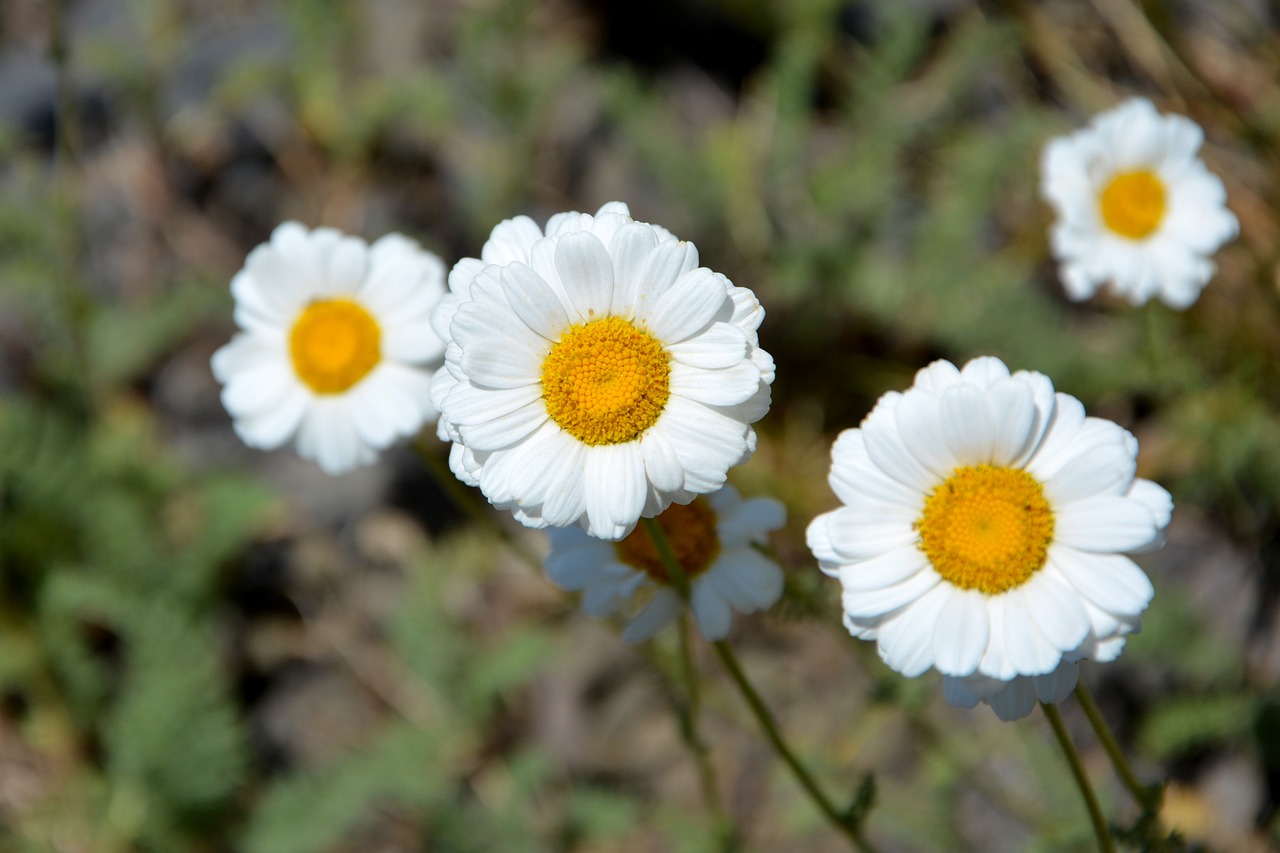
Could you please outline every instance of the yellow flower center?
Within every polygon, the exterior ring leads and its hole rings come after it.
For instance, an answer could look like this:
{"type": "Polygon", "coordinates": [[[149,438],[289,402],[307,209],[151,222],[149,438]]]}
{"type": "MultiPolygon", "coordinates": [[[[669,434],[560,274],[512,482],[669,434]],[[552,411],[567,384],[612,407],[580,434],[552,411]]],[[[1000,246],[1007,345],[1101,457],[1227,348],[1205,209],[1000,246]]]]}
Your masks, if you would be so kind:
{"type": "Polygon", "coordinates": [[[986,465],[959,468],[926,499],[924,511],[915,526],[920,536],[920,546],[938,573],[953,585],[990,595],[1004,592],[1023,584],[1044,565],[1054,529],[1054,516],[1040,483],[1025,471],[986,465]]]}
{"type": "Polygon", "coordinates": [[[1102,191],[1099,204],[1104,222],[1111,231],[1131,239],[1141,239],[1150,235],[1159,225],[1164,215],[1166,203],[1166,193],[1163,181],[1149,169],[1117,173],[1102,191]]]}
{"type": "Polygon", "coordinates": [[[587,445],[617,444],[635,440],[658,420],[669,398],[670,357],[657,339],[620,317],[611,316],[571,327],[551,349],[542,364],[543,395],[548,415],[562,428],[587,445]]]}
{"type": "Polygon", "coordinates": [[[379,325],[366,309],[347,298],[312,302],[302,313],[294,325],[289,338],[290,355],[297,376],[317,394],[338,394],[346,391],[366,376],[381,360],[380,340],[381,334],[379,325]]]}
{"type": "MultiPolygon", "coordinates": [[[[706,501],[700,498],[687,505],[674,504],[658,516],[657,521],[666,535],[675,557],[687,581],[691,580],[706,570],[719,553],[720,545],[716,529],[716,516],[706,501]]],[[[620,561],[646,573],[657,583],[670,585],[671,581],[660,556],[647,532],[642,525],[614,545],[620,561]]]]}

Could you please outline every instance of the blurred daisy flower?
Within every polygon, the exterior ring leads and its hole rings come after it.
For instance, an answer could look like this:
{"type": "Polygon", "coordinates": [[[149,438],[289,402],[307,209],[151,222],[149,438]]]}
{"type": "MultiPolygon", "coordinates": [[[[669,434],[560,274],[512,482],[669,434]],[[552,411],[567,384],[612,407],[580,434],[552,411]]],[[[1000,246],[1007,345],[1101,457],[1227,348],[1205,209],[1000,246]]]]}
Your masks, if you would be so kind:
{"type": "MultiPolygon", "coordinates": [[[[720,490],[686,505],[671,505],[657,519],[689,584],[690,605],[701,634],[711,642],[725,638],[729,632],[732,610],[747,613],[766,609],[778,600],[784,587],[781,569],[751,546],[766,543],[768,532],[781,528],[785,522],[785,508],[769,497],[744,500],[731,485],[720,490]]],[[[583,590],[582,611],[600,618],[616,612],[641,589],[654,590],[647,605],[622,633],[624,642],[645,641],[677,617],[682,602],[648,533],[638,528],[618,542],[602,541],[575,527],[550,529],[551,550],[544,563],[549,579],[566,590],[583,590]]]]}
{"type": "Polygon", "coordinates": [[[1193,303],[1216,270],[1210,255],[1238,233],[1238,221],[1225,205],[1226,194],[1222,182],[1196,157],[1204,136],[1199,126],[1183,116],[1160,116],[1150,102],[1139,97],[1095,117],[1090,126],[1049,142],[1043,151],[1041,192],[1058,216],[1051,230],[1051,244],[1068,297],[1084,301],[1105,285],[1136,306],[1156,296],[1173,308],[1184,309],[1193,303]]]}
{"type": "Polygon", "coordinates": [[[964,707],[987,701],[1003,720],[1026,715],[1035,701],[1058,702],[1075,686],[1079,659],[1110,661],[1118,656],[1154,593],[1147,576],[1123,553],[1158,546],[1173,509],[1169,494],[1159,485],[1135,477],[1137,442],[1130,433],[1110,421],[1087,417],[1078,399],[1056,392],[1043,374],[1021,371],[1012,375],[999,359],[984,356],[961,369],[940,360],[919,371],[912,389],[885,394],[859,429],[845,430],[835,442],[829,482],[844,506],[816,517],[807,530],[808,543],[824,571],[842,581],[845,625],[854,636],[875,641],[883,661],[910,678],[936,667],[943,675],[946,699],[964,707]]]}
{"type": "Polygon", "coordinates": [[[252,448],[273,449],[296,437],[297,452],[332,475],[369,463],[398,437],[411,435],[437,414],[430,403],[430,378],[444,351],[444,343],[431,328],[430,314],[444,293],[444,267],[437,257],[403,235],[387,235],[371,245],[330,228],[310,230],[292,221],[276,227],[268,243],[255,247],[231,282],[237,324],[242,330],[212,356],[212,372],[223,385],[222,400],[241,439],[252,448]]]}
{"type": "Polygon", "coordinates": [[[444,368],[432,380],[433,401],[441,412],[439,435],[454,442],[450,462],[457,477],[480,488],[495,508],[510,509],[521,522],[532,527],[582,525],[593,537],[614,540],[627,536],[641,516],[654,517],[672,503],[684,503],[723,486],[728,469],[750,458],[757,440],[751,425],[768,410],[774,370],[771,357],[758,347],[756,330],[765,313],[752,293],[699,264],[697,250],[660,227],[632,220],[624,203],[610,203],[593,215],[566,212],[552,217],[544,231],[526,216],[504,221],[495,228],[478,259],[463,259],[449,273],[450,292],[432,319],[438,334],[448,341],[444,368]]]}

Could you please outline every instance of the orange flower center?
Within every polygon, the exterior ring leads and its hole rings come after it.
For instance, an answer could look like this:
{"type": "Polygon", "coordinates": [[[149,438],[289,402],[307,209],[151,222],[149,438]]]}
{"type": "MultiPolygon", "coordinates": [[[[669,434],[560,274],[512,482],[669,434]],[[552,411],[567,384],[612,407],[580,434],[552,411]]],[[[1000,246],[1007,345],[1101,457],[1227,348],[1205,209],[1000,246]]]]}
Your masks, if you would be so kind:
{"type": "MultiPolygon", "coordinates": [[[[673,504],[656,518],[666,535],[674,555],[686,579],[691,580],[706,570],[718,555],[720,548],[716,527],[716,515],[704,499],[698,498],[688,505],[673,504]]],[[[658,584],[670,585],[671,581],[657,549],[644,527],[640,526],[614,546],[620,561],[648,574],[658,584]]]]}
{"type": "Polygon", "coordinates": [[[1054,516],[1040,483],[1025,471],[986,465],[960,467],[928,497],[921,517],[916,524],[921,548],[940,575],[953,585],[994,595],[1022,585],[1044,565],[1054,532],[1054,516]]]}
{"type": "Polygon", "coordinates": [[[380,326],[365,308],[348,299],[333,299],[313,302],[304,310],[295,323],[289,337],[290,356],[297,376],[316,393],[324,395],[344,393],[363,378],[381,361],[380,326]]]}
{"type": "Polygon", "coordinates": [[[1157,175],[1147,169],[1120,173],[1114,176],[1103,190],[1099,201],[1102,218],[1110,230],[1124,237],[1136,240],[1145,238],[1156,230],[1163,218],[1166,206],[1166,191],[1163,183],[1157,175]]]}
{"type": "Polygon", "coordinates": [[[552,347],[542,364],[543,396],[548,414],[557,424],[580,441],[589,445],[611,445],[635,440],[658,421],[669,398],[670,356],[655,337],[621,317],[611,316],[570,327],[552,347]]]}

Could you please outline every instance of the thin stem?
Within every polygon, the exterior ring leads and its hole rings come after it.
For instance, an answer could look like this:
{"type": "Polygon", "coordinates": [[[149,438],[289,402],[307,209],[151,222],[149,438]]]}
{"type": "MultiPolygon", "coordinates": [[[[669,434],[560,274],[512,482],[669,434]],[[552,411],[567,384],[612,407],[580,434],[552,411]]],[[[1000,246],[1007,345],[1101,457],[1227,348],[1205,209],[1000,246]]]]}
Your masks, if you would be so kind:
{"type": "Polygon", "coordinates": [[[1075,696],[1103,748],[1108,754],[1117,773],[1140,806],[1147,812],[1154,812],[1159,806],[1159,796],[1150,788],[1141,783],[1099,710],[1083,680],[1080,680],[1075,690],[1075,696]]]}
{"type": "Polygon", "coordinates": [[[701,696],[691,648],[687,612],[681,614],[677,624],[680,668],[680,673],[684,686],[686,702],[682,710],[681,733],[697,767],[704,803],[721,829],[721,834],[728,838],[732,833],[722,805],[717,777],[710,761],[710,751],[699,732],[701,696]]]}
{"type": "Polygon", "coordinates": [[[1084,799],[1097,840],[1100,853],[1115,853],[1115,848],[1106,821],[1077,751],[1057,709],[1053,704],[1041,702],[1041,707],[1048,720],[1070,768],[1076,783],[1084,799]]]}
{"type": "Polygon", "coordinates": [[[71,52],[65,25],[65,10],[63,0],[51,0],[49,7],[49,38],[48,53],[55,72],[55,141],[52,200],[54,219],[53,239],[57,257],[54,277],[68,334],[70,354],[81,386],[83,414],[90,414],[96,407],[96,393],[86,341],[85,323],[88,303],[76,283],[76,265],[80,248],[80,236],[71,195],[77,184],[77,165],[78,119],[71,75],[71,52]]]}
{"type": "Polygon", "coordinates": [[[455,507],[462,512],[474,523],[493,534],[533,569],[541,572],[542,562],[538,556],[509,532],[497,519],[488,507],[482,505],[475,499],[475,492],[459,481],[445,463],[441,460],[433,447],[427,447],[423,441],[417,441],[412,445],[434,480],[455,507]]]}
{"type": "MultiPolygon", "coordinates": [[[[785,741],[774,718],[755,689],[747,678],[730,646],[723,640],[713,642],[713,647],[765,733],[767,740],[818,808],[860,850],[869,853],[873,850],[861,835],[860,816],[852,812],[843,815],[825,794],[785,741]]],[[[642,522],[682,600],[687,604],[689,600],[689,586],[688,579],[674,553],[667,535],[656,519],[644,518],[642,522]]]]}
{"type": "Polygon", "coordinates": [[[732,649],[725,640],[712,643],[722,663],[750,708],[770,744],[814,803],[825,816],[862,851],[872,851],[869,843],[863,838],[857,821],[840,812],[826,795],[786,742],[772,714],[745,674],[732,649]]]}
{"type": "Polygon", "coordinates": [[[642,518],[641,520],[649,537],[657,550],[664,567],[678,595],[684,602],[688,603],[690,592],[689,581],[671,546],[670,541],[665,532],[656,518],[642,518]]]}
{"type": "MultiPolygon", "coordinates": [[[[704,802],[721,828],[722,833],[727,839],[731,835],[721,802],[715,773],[709,759],[709,751],[698,731],[700,692],[693,661],[686,610],[681,613],[677,623],[680,677],[684,686],[685,702],[677,704],[681,737],[692,756],[698,771],[704,802]]],[[[655,518],[643,518],[642,523],[682,601],[688,603],[689,593],[688,580],[660,523],[655,518]]]]}

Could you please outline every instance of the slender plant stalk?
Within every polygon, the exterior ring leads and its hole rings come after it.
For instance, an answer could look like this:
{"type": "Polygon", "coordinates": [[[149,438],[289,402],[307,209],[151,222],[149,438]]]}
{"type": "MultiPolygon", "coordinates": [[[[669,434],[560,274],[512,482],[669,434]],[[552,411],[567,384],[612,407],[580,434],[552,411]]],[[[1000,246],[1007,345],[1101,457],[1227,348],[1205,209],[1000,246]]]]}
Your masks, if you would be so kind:
{"type": "MultiPolygon", "coordinates": [[[[803,789],[816,806],[838,830],[848,837],[855,847],[865,853],[873,853],[873,849],[862,836],[859,819],[851,814],[842,814],[821,788],[787,743],[774,717],[745,674],[732,649],[725,640],[720,640],[712,644],[723,665],[756,718],[772,748],[791,771],[803,789]]],[[[644,518],[643,522],[668,574],[686,606],[689,600],[689,586],[688,579],[674,554],[667,536],[656,519],[644,518]]]]}
{"type": "Polygon", "coordinates": [[[78,119],[71,75],[71,50],[67,36],[64,0],[50,0],[48,54],[55,71],[55,141],[52,200],[54,217],[53,237],[57,256],[54,275],[68,336],[70,352],[81,387],[83,412],[86,416],[96,408],[96,393],[86,341],[85,322],[88,307],[85,297],[76,284],[76,265],[80,250],[79,229],[70,193],[77,184],[78,119]]]}
{"type": "Polygon", "coordinates": [[[1097,840],[1100,853],[1115,853],[1115,847],[1095,793],[1085,771],[1078,752],[1070,738],[1059,712],[1054,705],[1042,702],[1041,707],[1050,724],[1055,736],[1071,770],[1072,774],[1085,802],[1097,840]]]}
{"type": "Polygon", "coordinates": [[[459,481],[448,467],[439,457],[434,447],[428,447],[422,440],[414,442],[414,448],[434,480],[455,507],[462,512],[474,523],[495,536],[534,570],[541,571],[542,560],[523,543],[514,537],[495,517],[493,513],[476,499],[475,492],[459,481]]]}
{"type": "Polygon", "coordinates": [[[862,834],[859,822],[840,812],[820,787],[786,742],[776,721],[765,703],[746,676],[731,647],[725,640],[712,643],[718,656],[764,732],[767,740],[815,805],[836,828],[849,838],[856,848],[867,853],[873,853],[874,849],[862,834]]]}
{"type": "Polygon", "coordinates": [[[1141,783],[1099,710],[1083,680],[1080,680],[1075,690],[1075,696],[1102,746],[1109,756],[1116,771],[1139,805],[1147,812],[1154,812],[1159,806],[1160,797],[1149,788],[1141,783]]]}
{"type": "Polygon", "coordinates": [[[719,827],[720,835],[726,839],[733,838],[734,832],[725,812],[720,795],[718,780],[710,758],[710,751],[700,732],[701,695],[693,658],[687,612],[678,619],[678,640],[681,678],[683,682],[686,701],[681,720],[682,735],[697,767],[704,804],[719,827]]]}
{"type": "MultiPolygon", "coordinates": [[[[709,752],[698,731],[700,692],[694,667],[686,613],[682,613],[678,621],[678,634],[680,673],[686,700],[683,706],[677,709],[680,715],[681,735],[697,765],[704,801],[722,827],[727,826],[719,794],[717,781],[709,757],[709,752]]],[[[682,601],[687,603],[689,596],[689,583],[665,533],[655,518],[643,518],[642,523],[682,601]]]]}

